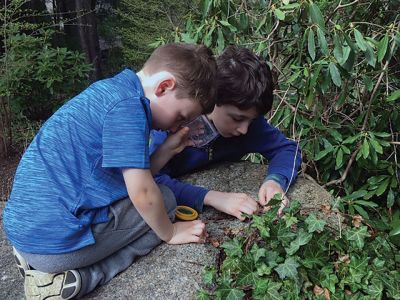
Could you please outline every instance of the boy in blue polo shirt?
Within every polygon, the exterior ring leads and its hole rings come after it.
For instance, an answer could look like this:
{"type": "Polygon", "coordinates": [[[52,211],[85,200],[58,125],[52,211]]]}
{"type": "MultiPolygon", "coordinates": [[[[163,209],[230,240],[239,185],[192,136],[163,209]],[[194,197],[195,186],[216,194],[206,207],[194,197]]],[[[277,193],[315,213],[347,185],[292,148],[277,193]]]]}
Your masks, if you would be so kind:
{"type": "Polygon", "coordinates": [[[214,105],[216,64],[209,49],[204,46],[181,44],[169,44],[156,49],[138,74],[127,69],[112,78],[96,82],[64,105],[44,124],[22,157],[16,173],[12,191],[4,212],[4,229],[13,246],[17,264],[25,278],[25,292],[27,299],[69,299],[83,296],[100,284],[104,284],[130,265],[137,256],[146,254],[162,241],[174,244],[205,241],[205,226],[201,221],[172,223],[176,204],[173,193],[165,186],[157,186],[152,177],[173,155],[182,150],[188,133],[188,128],[179,129],[181,125],[212,109],[214,105]],[[149,135],[152,128],[175,132],[150,158],[149,151],[149,135]]]}
{"type": "MultiPolygon", "coordinates": [[[[298,170],[301,164],[301,154],[296,143],[288,139],[276,128],[272,126],[265,120],[264,115],[272,109],[273,89],[271,72],[267,64],[250,50],[231,46],[226,49],[217,59],[217,96],[215,109],[206,116],[220,136],[202,148],[189,147],[173,158],[161,171],[157,176],[156,181],[169,187],[175,195],[178,205],[187,205],[201,212],[204,204],[212,207],[243,220],[242,212],[250,215],[258,210],[258,204],[265,205],[278,193],[285,194],[289,186],[296,179],[298,170]],[[211,190],[181,182],[174,178],[221,161],[237,161],[249,153],[261,153],[269,162],[268,172],[264,181],[259,190],[258,201],[243,193],[227,193],[211,190]]],[[[152,131],[151,152],[167,137],[167,133],[162,131],[152,131]]],[[[283,197],[283,202],[280,209],[279,215],[288,203],[287,197],[283,197]]]]}

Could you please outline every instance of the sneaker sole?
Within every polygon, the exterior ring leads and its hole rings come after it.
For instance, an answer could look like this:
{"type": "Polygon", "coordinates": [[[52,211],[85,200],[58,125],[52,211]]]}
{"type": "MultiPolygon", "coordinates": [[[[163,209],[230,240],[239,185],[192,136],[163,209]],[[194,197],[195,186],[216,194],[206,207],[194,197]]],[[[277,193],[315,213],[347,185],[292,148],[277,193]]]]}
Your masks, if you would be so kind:
{"type": "Polygon", "coordinates": [[[62,299],[64,300],[71,299],[78,294],[81,286],[81,281],[79,273],[75,269],[60,273],[45,273],[34,270],[27,270],[25,277],[25,294],[27,300],[43,300],[47,299],[51,300],[62,299]]]}

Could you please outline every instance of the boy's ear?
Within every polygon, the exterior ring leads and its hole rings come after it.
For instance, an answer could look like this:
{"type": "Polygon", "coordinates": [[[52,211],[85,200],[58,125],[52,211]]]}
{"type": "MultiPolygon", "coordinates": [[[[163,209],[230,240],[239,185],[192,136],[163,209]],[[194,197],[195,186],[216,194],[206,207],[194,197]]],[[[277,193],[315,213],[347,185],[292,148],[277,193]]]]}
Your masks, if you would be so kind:
{"type": "Polygon", "coordinates": [[[155,93],[157,97],[161,96],[162,95],[167,91],[171,91],[175,88],[176,84],[176,80],[174,76],[171,75],[161,79],[158,83],[156,87],[155,93]]]}

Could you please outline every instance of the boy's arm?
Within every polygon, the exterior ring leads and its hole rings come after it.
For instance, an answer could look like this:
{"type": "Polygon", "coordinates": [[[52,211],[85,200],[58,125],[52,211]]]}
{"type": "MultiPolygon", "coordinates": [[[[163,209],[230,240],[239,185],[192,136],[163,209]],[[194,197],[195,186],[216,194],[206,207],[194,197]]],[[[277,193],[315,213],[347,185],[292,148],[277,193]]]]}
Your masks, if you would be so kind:
{"type": "Polygon", "coordinates": [[[253,147],[250,152],[258,152],[264,156],[269,162],[266,180],[273,180],[278,183],[279,183],[283,190],[285,191],[292,182],[296,179],[298,170],[299,170],[301,163],[301,151],[296,142],[288,139],[275,127],[271,126],[263,117],[255,121],[255,125],[249,137],[249,144],[254,146],[253,147]]]}
{"type": "Polygon", "coordinates": [[[123,170],[123,175],[127,188],[129,196],[133,204],[143,219],[157,235],[160,239],[171,244],[178,244],[194,242],[199,243],[204,242],[207,234],[205,230],[205,225],[201,220],[197,220],[189,222],[179,222],[172,224],[167,214],[161,193],[152,176],[150,170],[146,169],[136,169],[130,168],[123,170]]]}
{"type": "Polygon", "coordinates": [[[175,196],[178,205],[184,205],[189,206],[195,209],[199,212],[203,212],[203,207],[204,199],[209,190],[205,188],[180,181],[174,178],[167,174],[159,174],[155,177],[155,181],[159,184],[165,185],[171,189],[175,196]]]}
{"type": "Polygon", "coordinates": [[[203,204],[214,207],[215,209],[236,217],[241,220],[244,220],[243,213],[250,215],[257,211],[258,206],[256,201],[244,193],[229,193],[209,190],[201,187],[182,182],[173,178],[166,174],[156,176],[156,182],[168,186],[174,193],[176,197],[178,205],[186,205],[191,207],[202,213],[203,204]]]}
{"type": "Polygon", "coordinates": [[[123,169],[123,175],[130,199],[135,207],[146,223],[150,226],[160,239],[167,242],[171,240],[174,234],[174,227],[169,218],[165,209],[162,195],[151,174],[150,170],[146,169],[130,169],[123,169]]]}
{"type": "MultiPolygon", "coordinates": [[[[298,146],[295,142],[288,139],[276,128],[272,126],[262,117],[256,121],[249,137],[252,141],[248,143],[254,147],[250,152],[260,152],[269,162],[268,172],[264,182],[261,186],[259,192],[259,202],[263,205],[267,204],[275,194],[279,193],[284,195],[291,183],[293,183],[296,177],[301,164],[301,152],[298,146]]],[[[287,197],[284,197],[278,214],[282,214],[282,209],[289,204],[287,197]]]]}

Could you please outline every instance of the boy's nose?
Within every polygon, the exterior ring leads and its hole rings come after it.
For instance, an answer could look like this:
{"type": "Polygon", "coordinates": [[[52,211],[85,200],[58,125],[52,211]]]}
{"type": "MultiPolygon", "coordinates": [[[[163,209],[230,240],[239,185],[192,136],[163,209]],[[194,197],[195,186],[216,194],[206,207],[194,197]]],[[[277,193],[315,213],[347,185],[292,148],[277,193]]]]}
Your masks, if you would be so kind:
{"type": "Polygon", "coordinates": [[[242,135],[245,135],[247,133],[248,129],[248,128],[247,124],[245,124],[241,125],[238,129],[237,127],[237,131],[242,135]]]}

